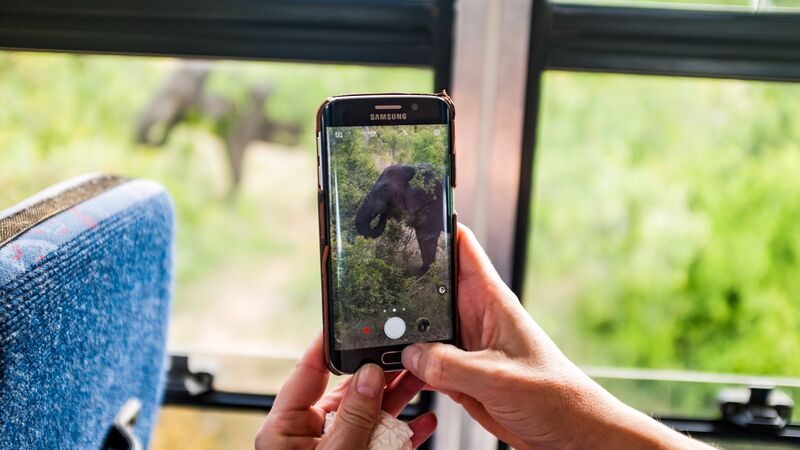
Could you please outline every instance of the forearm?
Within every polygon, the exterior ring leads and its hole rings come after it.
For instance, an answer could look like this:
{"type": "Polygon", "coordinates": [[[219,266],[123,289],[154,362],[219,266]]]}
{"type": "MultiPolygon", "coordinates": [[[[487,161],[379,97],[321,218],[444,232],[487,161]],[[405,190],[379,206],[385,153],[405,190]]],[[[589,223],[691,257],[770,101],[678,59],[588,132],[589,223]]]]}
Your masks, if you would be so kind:
{"type": "Polygon", "coordinates": [[[603,393],[607,396],[605,400],[606,410],[597,414],[595,422],[589,427],[579,448],[591,448],[640,449],[645,448],[671,450],[677,449],[686,450],[711,450],[713,447],[691,438],[664,425],[647,415],[621,402],[606,392],[603,393]]]}

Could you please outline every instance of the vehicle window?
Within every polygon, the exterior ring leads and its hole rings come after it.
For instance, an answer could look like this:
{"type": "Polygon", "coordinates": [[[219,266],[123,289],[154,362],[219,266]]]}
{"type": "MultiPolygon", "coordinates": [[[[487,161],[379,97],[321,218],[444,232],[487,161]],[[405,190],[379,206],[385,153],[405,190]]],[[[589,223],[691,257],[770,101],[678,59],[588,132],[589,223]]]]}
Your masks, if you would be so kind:
{"type": "MultiPolygon", "coordinates": [[[[427,69],[236,61],[201,61],[164,58],[1,52],[0,65],[0,147],[4,159],[0,167],[0,205],[9,206],[62,179],[89,172],[100,171],[154,179],[164,184],[173,196],[177,214],[176,278],[169,341],[170,350],[274,357],[290,360],[297,357],[321,326],[316,180],[315,118],[317,107],[327,96],[344,93],[394,91],[427,92],[433,87],[433,72],[427,69]]],[[[275,391],[286,371],[271,374],[272,384],[262,380],[259,391],[275,391]]]]}
{"type": "MultiPolygon", "coordinates": [[[[528,310],[571,358],[585,366],[647,368],[800,377],[800,337],[796,332],[800,324],[796,293],[800,291],[800,176],[800,127],[795,119],[800,113],[800,87],[792,84],[641,76],[549,72],[544,75],[538,144],[535,159],[531,234],[524,296],[528,310]]],[[[702,396],[662,397],[666,401],[708,403],[702,396]]],[[[632,387],[625,399],[655,391],[628,383],[632,387]]],[[[636,405],[660,413],[668,407],[636,405]]]]}

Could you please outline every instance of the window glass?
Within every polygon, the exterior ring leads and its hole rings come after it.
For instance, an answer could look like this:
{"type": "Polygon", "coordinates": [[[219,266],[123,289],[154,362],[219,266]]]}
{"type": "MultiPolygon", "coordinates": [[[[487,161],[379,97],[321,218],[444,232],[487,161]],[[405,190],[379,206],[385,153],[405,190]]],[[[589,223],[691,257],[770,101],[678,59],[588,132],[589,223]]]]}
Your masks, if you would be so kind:
{"type": "MultiPolygon", "coordinates": [[[[599,370],[588,369],[588,373],[610,392],[638,410],[661,417],[682,417],[715,418],[722,417],[717,401],[719,394],[724,390],[747,389],[745,380],[738,381],[734,384],[713,381],[714,376],[703,382],[689,381],[681,378],[681,374],[665,373],[663,379],[635,379],[636,374],[626,378],[611,377],[599,370]]],[[[800,398],[800,389],[796,381],[790,386],[779,386],[775,387],[793,399],[800,398]]],[[[800,421],[800,412],[795,408],[792,412],[791,422],[795,423],[800,421]]],[[[723,376],[719,376],[720,381],[725,381],[723,376]]]]}
{"type": "Polygon", "coordinates": [[[771,6],[775,7],[784,8],[789,8],[800,9],[800,0],[771,0],[771,6]]]}
{"type": "Polygon", "coordinates": [[[570,357],[583,365],[691,370],[800,377],[800,302],[800,176],[800,86],[776,83],[552,72],[545,74],[535,172],[530,245],[524,296],[527,308],[570,357]]]}
{"type": "Polygon", "coordinates": [[[796,448],[796,444],[767,442],[761,441],[752,441],[730,440],[714,439],[716,440],[705,440],[708,442],[718,446],[727,450],[788,450],[796,448]]]}
{"type": "Polygon", "coordinates": [[[239,449],[252,448],[256,433],[267,414],[262,413],[222,411],[180,407],[164,407],[159,412],[158,421],[151,437],[150,446],[151,450],[169,450],[183,448],[199,450],[222,449],[239,449]]]}
{"type": "Polygon", "coordinates": [[[314,124],[317,107],[327,96],[351,92],[427,92],[433,87],[433,72],[424,69],[227,61],[209,62],[157,58],[0,52],[0,210],[56,182],[72,176],[97,171],[154,179],[164,184],[174,198],[177,214],[176,281],[170,335],[170,348],[182,350],[295,358],[321,327],[321,312],[316,194],[316,158],[314,124]]]}

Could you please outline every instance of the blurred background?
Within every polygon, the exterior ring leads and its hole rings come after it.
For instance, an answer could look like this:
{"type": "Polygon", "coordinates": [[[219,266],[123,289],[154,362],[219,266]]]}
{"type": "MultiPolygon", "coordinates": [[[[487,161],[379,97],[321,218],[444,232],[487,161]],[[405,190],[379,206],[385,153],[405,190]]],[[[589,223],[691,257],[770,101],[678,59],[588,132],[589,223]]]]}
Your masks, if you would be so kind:
{"type": "MultiPolygon", "coordinates": [[[[98,171],[154,179],[165,185],[175,201],[177,219],[176,278],[168,346],[175,352],[213,355],[208,369],[216,372],[220,355],[228,355],[223,373],[230,374],[228,388],[274,394],[321,325],[320,287],[317,242],[315,117],[318,106],[328,96],[346,92],[431,91],[432,73],[421,69],[228,61],[202,62],[177,59],[4,52],[0,54],[0,144],[4,161],[0,167],[0,209],[11,205],[56,182],[75,175],[98,171]],[[141,142],[138,135],[145,116],[160,109],[150,105],[177,103],[187,91],[194,97],[161,145],[151,145],[164,136],[165,120],[150,127],[150,142],[141,142]],[[235,186],[230,154],[231,128],[258,117],[279,130],[255,135],[245,143],[239,184],[235,186]],[[213,98],[229,108],[218,116],[202,109],[200,98],[213,98]],[[206,79],[197,90],[198,72],[206,71],[206,79]],[[269,93],[263,101],[252,94],[260,89],[269,93]],[[163,88],[174,80],[173,89],[167,92],[163,88]]],[[[227,414],[206,416],[196,411],[166,409],[152,448],[185,447],[189,438],[193,448],[249,448],[263,415],[227,414]]],[[[226,387],[225,378],[215,379],[217,388],[226,387]]]]}
{"type": "MultiPolygon", "coordinates": [[[[531,197],[523,209],[528,223],[521,301],[566,353],[620,398],[652,414],[694,417],[715,416],[719,387],[740,384],[737,375],[771,377],[796,399],[800,397],[800,316],[797,312],[800,283],[800,86],[788,82],[552,70],[540,74],[536,150],[530,169],[531,197]]],[[[246,61],[2,51],[0,60],[0,210],[74,174],[100,171],[158,180],[172,193],[177,211],[177,271],[169,343],[172,352],[192,355],[192,366],[215,373],[215,388],[273,395],[320,325],[314,124],[317,107],[327,96],[355,92],[431,92],[438,83],[431,67],[387,67],[352,64],[246,61]]],[[[249,448],[264,413],[168,406],[163,409],[152,448],[249,448]]],[[[708,1],[645,7],[703,9],[708,1]]],[[[800,7],[795,0],[772,0],[770,8],[800,7]]],[[[750,7],[748,0],[719,0],[718,5],[750,7]]]]}

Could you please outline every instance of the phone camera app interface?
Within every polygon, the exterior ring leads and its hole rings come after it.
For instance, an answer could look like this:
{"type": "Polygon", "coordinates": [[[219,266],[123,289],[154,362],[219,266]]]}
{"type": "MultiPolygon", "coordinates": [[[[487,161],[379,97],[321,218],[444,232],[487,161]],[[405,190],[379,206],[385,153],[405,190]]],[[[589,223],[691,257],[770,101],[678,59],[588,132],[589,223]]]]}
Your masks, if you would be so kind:
{"type": "Polygon", "coordinates": [[[329,164],[331,221],[332,295],[335,346],[337,351],[452,338],[452,295],[449,291],[452,236],[447,231],[449,154],[448,125],[387,125],[383,126],[329,127],[327,132],[330,160],[329,164]]]}

